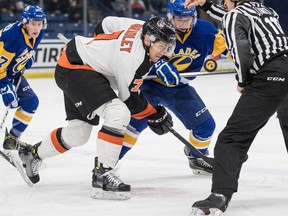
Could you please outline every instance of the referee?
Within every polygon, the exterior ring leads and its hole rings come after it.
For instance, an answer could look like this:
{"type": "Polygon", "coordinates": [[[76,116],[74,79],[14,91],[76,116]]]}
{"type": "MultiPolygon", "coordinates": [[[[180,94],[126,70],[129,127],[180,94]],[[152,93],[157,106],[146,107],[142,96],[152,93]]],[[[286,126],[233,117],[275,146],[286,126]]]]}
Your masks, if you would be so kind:
{"type": "MultiPolygon", "coordinates": [[[[236,78],[238,82],[237,90],[242,94],[226,126],[219,135],[214,150],[214,167],[212,181],[212,193],[207,199],[193,203],[191,215],[197,215],[197,212],[203,212],[207,215],[220,215],[226,210],[234,192],[237,192],[239,177],[242,165],[247,158],[247,153],[257,133],[267,122],[272,115],[280,108],[287,111],[287,102],[283,103],[288,92],[288,42],[278,20],[278,14],[271,8],[269,8],[255,1],[245,0],[224,0],[224,9],[219,5],[215,5],[205,0],[186,0],[187,7],[198,5],[202,6],[201,8],[214,18],[222,19],[222,23],[226,39],[226,45],[232,56],[235,68],[237,72],[236,78]]],[[[283,133],[287,135],[287,124],[283,120],[286,116],[285,112],[278,112],[279,119],[282,126],[286,126],[286,132],[284,127],[282,127],[283,133]]]]}

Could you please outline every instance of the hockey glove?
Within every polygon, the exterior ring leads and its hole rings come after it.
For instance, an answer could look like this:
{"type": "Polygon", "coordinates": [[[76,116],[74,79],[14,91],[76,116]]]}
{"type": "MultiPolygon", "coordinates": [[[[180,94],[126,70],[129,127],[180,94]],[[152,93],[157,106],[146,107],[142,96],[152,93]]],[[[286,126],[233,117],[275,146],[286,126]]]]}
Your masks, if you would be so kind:
{"type": "Polygon", "coordinates": [[[156,62],[155,62],[150,71],[156,73],[157,76],[161,79],[164,84],[168,86],[170,84],[174,85],[178,85],[181,79],[181,78],[177,69],[173,64],[168,62],[167,58],[161,58],[156,62]]]}
{"type": "Polygon", "coordinates": [[[171,115],[169,114],[163,106],[157,106],[155,108],[157,112],[156,114],[152,115],[147,117],[147,123],[151,130],[157,134],[160,135],[162,135],[169,132],[169,128],[173,126],[173,123],[171,115]]]}
{"type": "Polygon", "coordinates": [[[3,102],[5,106],[9,106],[10,104],[10,108],[17,108],[18,106],[18,98],[16,93],[15,86],[13,83],[9,82],[4,87],[0,88],[0,92],[2,96],[3,102]]]}

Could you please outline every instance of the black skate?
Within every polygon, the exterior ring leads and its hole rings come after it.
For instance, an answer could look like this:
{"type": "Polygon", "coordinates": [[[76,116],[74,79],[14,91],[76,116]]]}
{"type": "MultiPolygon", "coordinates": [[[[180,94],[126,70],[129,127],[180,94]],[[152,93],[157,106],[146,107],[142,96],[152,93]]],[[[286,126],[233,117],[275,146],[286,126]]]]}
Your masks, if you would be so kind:
{"type": "Polygon", "coordinates": [[[19,156],[23,164],[24,169],[25,167],[26,174],[33,183],[35,184],[40,181],[39,173],[39,169],[42,162],[37,153],[37,149],[40,144],[40,143],[33,146],[30,146],[20,147],[19,152],[19,156]]]}
{"type": "MultiPolygon", "coordinates": [[[[212,175],[213,169],[213,167],[206,162],[201,158],[195,158],[188,153],[190,153],[190,149],[186,146],[184,148],[184,152],[187,157],[189,162],[189,166],[192,170],[193,174],[198,175],[212,175]]],[[[207,150],[207,152],[206,155],[208,152],[207,150]]]]}
{"type": "Polygon", "coordinates": [[[216,216],[221,216],[226,210],[228,206],[230,200],[228,198],[221,194],[216,193],[212,193],[207,199],[200,201],[195,202],[192,206],[192,211],[190,215],[191,216],[199,216],[203,215],[216,216]]]}
{"type": "Polygon", "coordinates": [[[97,199],[121,200],[125,200],[131,198],[131,194],[130,193],[131,189],[130,185],[123,183],[115,173],[116,170],[114,170],[111,168],[105,168],[101,165],[103,164],[98,165],[98,160],[99,159],[95,158],[95,167],[93,171],[92,180],[92,184],[93,190],[91,194],[91,197],[97,199]]]}
{"type": "Polygon", "coordinates": [[[19,147],[18,143],[19,143],[17,138],[9,133],[7,129],[8,128],[6,128],[4,140],[3,145],[3,149],[8,150],[13,150],[18,149],[18,145],[19,147]]]}

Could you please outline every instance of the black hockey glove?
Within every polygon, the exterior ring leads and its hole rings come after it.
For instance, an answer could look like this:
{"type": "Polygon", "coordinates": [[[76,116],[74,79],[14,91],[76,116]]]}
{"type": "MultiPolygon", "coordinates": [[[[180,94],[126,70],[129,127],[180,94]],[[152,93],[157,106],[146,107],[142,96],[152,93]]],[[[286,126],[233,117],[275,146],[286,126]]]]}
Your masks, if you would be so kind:
{"type": "Polygon", "coordinates": [[[173,125],[172,117],[171,116],[166,110],[163,106],[157,106],[155,108],[157,112],[157,113],[147,117],[148,121],[147,122],[148,125],[152,131],[159,135],[162,135],[169,132],[169,127],[172,127],[173,125]]]}

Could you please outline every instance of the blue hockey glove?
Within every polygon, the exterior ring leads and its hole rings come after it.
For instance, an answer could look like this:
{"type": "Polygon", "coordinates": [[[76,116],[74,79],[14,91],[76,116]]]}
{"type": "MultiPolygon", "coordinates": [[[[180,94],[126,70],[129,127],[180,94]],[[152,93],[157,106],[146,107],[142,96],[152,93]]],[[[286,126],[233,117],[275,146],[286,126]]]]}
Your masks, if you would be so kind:
{"type": "Polygon", "coordinates": [[[155,70],[156,75],[161,79],[164,84],[168,86],[170,84],[174,85],[178,85],[180,81],[181,78],[177,69],[175,66],[167,61],[166,58],[161,58],[156,62],[155,62],[150,71],[154,72],[155,70]]]}
{"type": "Polygon", "coordinates": [[[9,104],[11,108],[17,108],[18,106],[18,98],[16,93],[15,86],[14,84],[9,82],[4,87],[0,88],[0,92],[2,96],[3,102],[5,106],[9,106],[9,104]]]}

